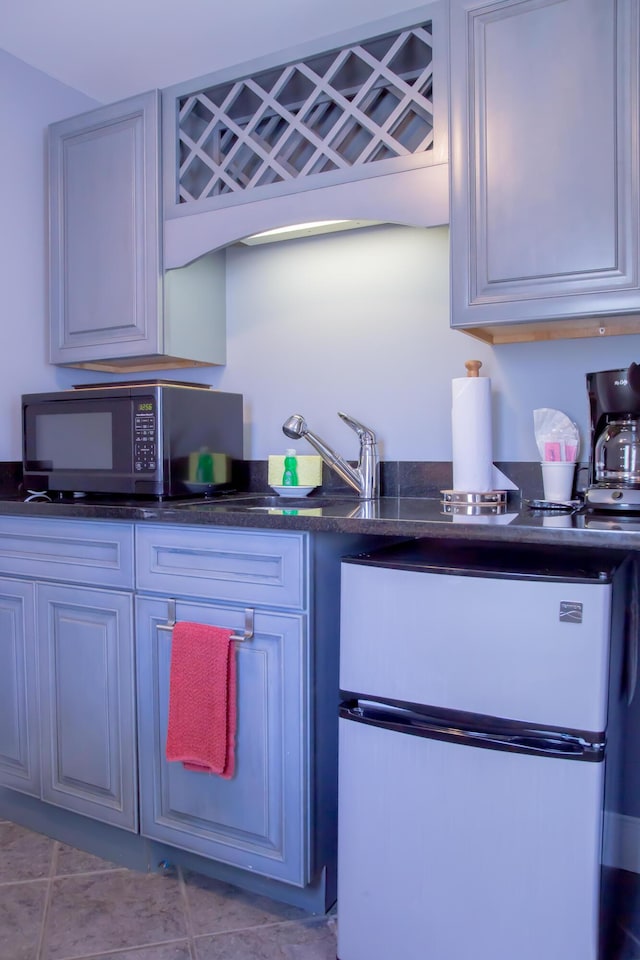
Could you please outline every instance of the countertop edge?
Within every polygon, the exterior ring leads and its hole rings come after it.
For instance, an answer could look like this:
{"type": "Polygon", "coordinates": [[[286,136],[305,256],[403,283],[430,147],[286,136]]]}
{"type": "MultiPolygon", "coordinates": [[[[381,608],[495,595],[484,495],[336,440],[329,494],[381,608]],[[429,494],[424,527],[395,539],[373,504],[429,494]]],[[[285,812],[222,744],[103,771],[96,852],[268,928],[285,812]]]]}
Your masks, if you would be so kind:
{"type": "MultiPolygon", "coordinates": [[[[170,503],[131,505],[68,504],[0,499],[0,516],[71,519],[90,521],[120,521],[132,523],[167,523],[182,526],[217,527],[376,536],[412,539],[419,538],[477,541],[500,543],[540,544],[609,549],[640,550],[640,517],[637,522],[638,530],[625,529],[618,519],[608,516],[602,521],[623,529],[588,529],[589,517],[566,514],[552,514],[541,516],[521,504],[516,507],[517,512],[509,523],[495,522],[503,518],[481,517],[440,516],[429,519],[386,517],[313,516],[227,511],[189,504],[189,509],[182,509],[170,503]]],[[[411,501],[406,498],[384,498],[387,508],[397,505],[397,514],[411,501]]],[[[436,515],[439,511],[439,501],[421,502],[436,515]]]]}

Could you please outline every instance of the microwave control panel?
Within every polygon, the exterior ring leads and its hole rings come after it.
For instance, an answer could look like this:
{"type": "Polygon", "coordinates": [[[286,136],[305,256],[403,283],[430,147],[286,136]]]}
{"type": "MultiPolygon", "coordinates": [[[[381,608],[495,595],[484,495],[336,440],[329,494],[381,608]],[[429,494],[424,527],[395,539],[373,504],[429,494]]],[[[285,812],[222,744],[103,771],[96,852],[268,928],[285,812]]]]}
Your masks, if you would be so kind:
{"type": "Polygon", "coordinates": [[[135,473],[156,471],[157,463],[157,417],[155,403],[152,398],[145,398],[137,401],[134,417],[134,469],[135,473]]]}

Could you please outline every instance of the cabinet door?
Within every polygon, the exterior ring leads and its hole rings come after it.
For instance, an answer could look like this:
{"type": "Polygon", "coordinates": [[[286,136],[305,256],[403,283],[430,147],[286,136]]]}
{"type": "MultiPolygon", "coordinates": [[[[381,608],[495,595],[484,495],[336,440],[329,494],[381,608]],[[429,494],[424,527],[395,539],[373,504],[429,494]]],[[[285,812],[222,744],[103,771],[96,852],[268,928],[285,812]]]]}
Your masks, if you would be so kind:
{"type": "Polygon", "coordinates": [[[63,364],[114,357],[127,357],[160,352],[160,287],[159,174],[159,101],[157,92],[150,92],[52,125],[49,130],[50,202],[51,362],[63,364]]]}
{"type": "MultiPolygon", "coordinates": [[[[167,600],[136,600],[141,829],[143,835],[261,875],[303,886],[309,881],[309,668],[304,616],[256,611],[254,639],[236,643],[238,686],[236,769],[233,779],[185,770],[180,763],[166,761],[165,750],[168,710],[171,633],[157,629],[167,618],[167,600]]],[[[176,618],[242,630],[244,611],[220,605],[177,602],[176,618]]]]}
{"type": "Polygon", "coordinates": [[[36,796],[40,794],[39,754],[38,695],[34,617],[34,584],[2,578],[0,582],[0,785],[36,796]]]}
{"type": "Polygon", "coordinates": [[[594,318],[587,335],[599,333],[597,317],[638,311],[640,304],[638,233],[638,4],[633,0],[604,3],[600,0],[451,0],[451,155],[452,325],[458,327],[569,318],[594,318]]]}
{"type": "Polygon", "coordinates": [[[42,799],[64,808],[134,831],[137,827],[137,801],[134,654],[132,598],[130,594],[50,584],[37,584],[37,612],[41,694],[42,764],[42,799]]]}

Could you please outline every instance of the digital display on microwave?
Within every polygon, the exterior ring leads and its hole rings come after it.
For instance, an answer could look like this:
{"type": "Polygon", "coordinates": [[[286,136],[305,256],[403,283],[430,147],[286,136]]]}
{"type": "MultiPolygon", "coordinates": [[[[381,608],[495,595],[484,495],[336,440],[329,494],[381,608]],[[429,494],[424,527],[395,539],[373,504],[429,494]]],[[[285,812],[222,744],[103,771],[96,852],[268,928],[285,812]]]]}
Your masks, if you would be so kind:
{"type": "Polygon", "coordinates": [[[92,411],[57,414],[38,413],[35,419],[35,442],[34,459],[43,464],[47,464],[46,469],[70,469],[113,470],[113,419],[111,411],[92,411]]]}

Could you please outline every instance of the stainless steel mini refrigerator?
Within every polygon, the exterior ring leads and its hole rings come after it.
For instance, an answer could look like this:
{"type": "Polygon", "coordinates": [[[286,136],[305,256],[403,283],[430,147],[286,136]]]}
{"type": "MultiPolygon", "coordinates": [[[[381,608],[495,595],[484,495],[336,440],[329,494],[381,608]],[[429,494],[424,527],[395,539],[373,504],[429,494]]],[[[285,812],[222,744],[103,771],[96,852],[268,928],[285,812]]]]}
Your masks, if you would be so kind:
{"type": "Polygon", "coordinates": [[[338,901],[338,960],[556,960],[596,960],[615,956],[603,924],[604,872],[602,861],[605,808],[617,804],[625,711],[631,695],[630,665],[635,644],[629,564],[622,556],[523,549],[424,546],[416,541],[343,562],[341,619],[338,901]]]}

